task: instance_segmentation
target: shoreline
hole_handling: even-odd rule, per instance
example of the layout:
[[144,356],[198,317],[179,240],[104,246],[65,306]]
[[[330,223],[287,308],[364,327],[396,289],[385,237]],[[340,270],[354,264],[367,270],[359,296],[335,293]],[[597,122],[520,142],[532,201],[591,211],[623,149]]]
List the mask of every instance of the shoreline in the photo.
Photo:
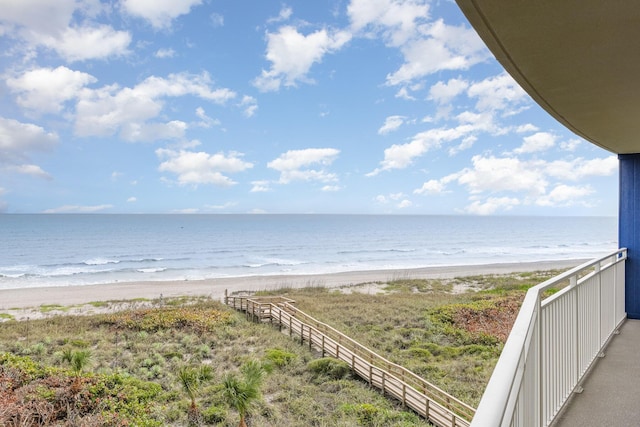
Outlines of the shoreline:
[[576,259],[548,261],[486,264],[482,265],[468,265],[403,269],[355,271],[321,274],[252,276],[196,280],[133,282],[117,282],[105,284],[52,287],[21,288],[0,290],[0,312],[5,312],[38,307],[44,305],[53,305],[68,306],[86,304],[99,301],[119,301],[124,300],[206,296],[218,300],[222,300],[226,289],[229,294],[286,288],[323,287],[332,288],[392,280],[400,278],[423,279],[438,279],[491,274],[499,274],[571,268],[579,265],[588,260]]

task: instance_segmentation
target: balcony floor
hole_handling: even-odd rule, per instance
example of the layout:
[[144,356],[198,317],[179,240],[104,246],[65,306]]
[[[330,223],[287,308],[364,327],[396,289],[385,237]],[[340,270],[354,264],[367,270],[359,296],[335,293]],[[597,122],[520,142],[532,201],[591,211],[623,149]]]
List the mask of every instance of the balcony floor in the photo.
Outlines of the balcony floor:
[[605,351],[605,357],[598,360],[595,366],[583,383],[584,392],[578,394],[574,394],[563,411],[554,423],[552,427],[570,427],[597,426],[624,427],[640,425],[640,320],[627,320],[620,329],[620,334],[613,337]]

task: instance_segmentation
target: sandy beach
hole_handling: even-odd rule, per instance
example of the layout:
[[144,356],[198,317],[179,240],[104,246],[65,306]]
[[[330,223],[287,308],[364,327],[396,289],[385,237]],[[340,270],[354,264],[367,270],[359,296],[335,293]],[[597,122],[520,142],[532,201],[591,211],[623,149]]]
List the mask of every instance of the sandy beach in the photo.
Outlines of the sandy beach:
[[[80,306],[92,302],[103,301],[168,298],[183,296],[205,296],[220,300],[224,297],[225,289],[230,294],[282,288],[298,288],[316,286],[332,288],[388,281],[400,278],[425,278],[429,279],[461,277],[474,275],[497,274],[570,268],[581,264],[586,260],[560,260],[540,262],[418,268],[416,269],[359,271],[312,275],[290,275],[254,276],[231,278],[221,278],[193,281],[132,282],[79,286],[27,288],[0,290],[0,313],[10,313],[16,319],[24,318],[30,314],[34,317],[38,312],[37,308],[43,305]],[[82,307],[67,312],[83,312]]]

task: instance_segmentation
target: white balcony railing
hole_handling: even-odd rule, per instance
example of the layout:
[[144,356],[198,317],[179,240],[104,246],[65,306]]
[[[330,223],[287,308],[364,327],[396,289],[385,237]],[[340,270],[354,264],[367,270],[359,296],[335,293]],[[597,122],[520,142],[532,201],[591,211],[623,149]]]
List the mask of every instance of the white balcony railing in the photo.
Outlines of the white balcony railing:
[[[627,255],[626,249],[621,249],[604,257],[590,261],[532,288],[528,291],[514,325],[472,421],[471,427],[549,426],[573,392],[579,390],[582,379],[625,318],[625,262]],[[545,291],[563,286],[561,290],[543,299]]]

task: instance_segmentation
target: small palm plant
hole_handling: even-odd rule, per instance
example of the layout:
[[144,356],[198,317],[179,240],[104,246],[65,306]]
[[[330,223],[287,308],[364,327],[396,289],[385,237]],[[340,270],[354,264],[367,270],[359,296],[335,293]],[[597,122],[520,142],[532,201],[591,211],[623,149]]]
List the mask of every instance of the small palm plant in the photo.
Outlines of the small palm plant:
[[80,377],[83,371],[88,365],[91,359],[91,352],[88,350],[79,350],[75,351],[70,349],[63,350],[62,359],[70,365],[75,377],[73,385],[73,390],[77,392],[79,390],[80,382]]
[[188,414],[188,423],[190,426],[199,425],[199,410],[196,403],[196,398],[202,384],[212,378],[212,370],[210,366],[202,366],[198,367],[184,366],[178,370],[178,377],[183,389],[189,398],[191,402]]
[[229,373],[224,377],[223,384],[223,389],[224,397],[228,405],[237,410],[240,416],[239,427],[247,427],[245,419],[248,414],[255,403],[260,397],[260,389],[266,373],[265,366],[258,361],[253,360],[246,363],[241,367],[242,379],[235,374]]

